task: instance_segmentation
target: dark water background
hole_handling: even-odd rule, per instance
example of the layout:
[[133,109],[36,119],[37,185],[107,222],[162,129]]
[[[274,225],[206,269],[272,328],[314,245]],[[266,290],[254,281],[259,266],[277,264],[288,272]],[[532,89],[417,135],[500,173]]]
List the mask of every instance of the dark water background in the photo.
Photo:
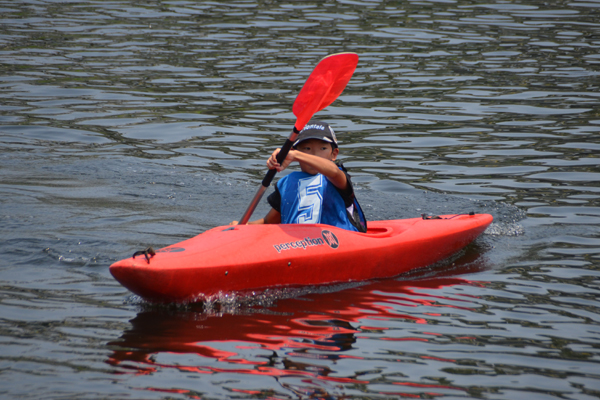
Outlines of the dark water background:
[[[591,399],[600,397],[600,205],[600,88],[600,1],[470,0],[400,1],[82,1],[0,0],[0,393],[2,399],[247,399],[370,398]],[[408,276],[350,287],[313,288],[302,291],[274,291],[251,299],[227,298],[202,306],[153,308],[124,290],[108,273],[109,264],[149,245],[161,248],[242,216],[265,171],[264,160],[287,136],[294,121],[290,106],[307,76],[323,56],[348,50],[360,54],[358,69],[341,98],[317,116],[331,123],[339,134],[343,162],[352,172],[359,197],[370,219],[414,217],[424,213],[488,212],[495,216],[495,224],[456,260]],[[267,211],[263,203],[255,216]]]

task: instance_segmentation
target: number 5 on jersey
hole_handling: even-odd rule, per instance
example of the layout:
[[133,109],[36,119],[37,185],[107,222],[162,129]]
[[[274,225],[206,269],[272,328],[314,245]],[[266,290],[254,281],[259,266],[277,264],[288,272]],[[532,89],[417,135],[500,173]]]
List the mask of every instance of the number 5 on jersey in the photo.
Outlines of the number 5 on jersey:
[[297,223],[302,224],[313,224],[320,223],[321,219],[321,214],[323,199],[321,193],[321,189],[323,185],[323,177],[320,173],[316,175],[308,178],[300,179],[298,183],[298,191],[299,201]]

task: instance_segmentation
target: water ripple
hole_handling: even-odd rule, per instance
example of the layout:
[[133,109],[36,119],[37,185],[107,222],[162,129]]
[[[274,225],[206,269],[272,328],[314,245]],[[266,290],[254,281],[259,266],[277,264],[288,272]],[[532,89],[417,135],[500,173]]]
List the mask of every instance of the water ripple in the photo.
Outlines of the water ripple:
[[[266,1],[138,3],[118,0],[111,2],[0,1],[0,193],[0,296],[3,379],[0,390],[8,398],[74,397],[215,398],[343,398],[352,397],[587,398],[598,394],[598,276],[600,211],[598,55],[598,1],[512,2],[425,1],[393,2],[343,0],[329,4]],[[147,245],[165,246],[240,217],[264,175],[266,157],[283,142],[293,125],[292,103],[319,58],[341,51],[358,52],[361,62],[341,98],[317,115],[333,125],[340,139],[341,159],[350,169],[359,199],[370,220],[473,211],[491,213],[496,220],[476,243],[445,263],[390,280],[347,286],[256,294],[252,299],[220,298],[210,304],[158,309],[133,299],[108,274],[108,265]],[[255,215],[264,215],[268,207],[262,202]]]

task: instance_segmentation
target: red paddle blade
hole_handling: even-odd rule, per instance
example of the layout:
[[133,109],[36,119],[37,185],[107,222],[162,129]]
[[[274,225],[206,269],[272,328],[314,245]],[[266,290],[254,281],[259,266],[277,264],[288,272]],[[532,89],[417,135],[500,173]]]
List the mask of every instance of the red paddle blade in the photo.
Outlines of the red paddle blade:
[[314,69],[299,93],[293,105],[293,112],[297,119],[295,125],[296,129],[301,130],[312,117],[317,112],[331,104],[343,91],[355,71],[358,61],[358,55],[354,53],[341,53],[324,57]]

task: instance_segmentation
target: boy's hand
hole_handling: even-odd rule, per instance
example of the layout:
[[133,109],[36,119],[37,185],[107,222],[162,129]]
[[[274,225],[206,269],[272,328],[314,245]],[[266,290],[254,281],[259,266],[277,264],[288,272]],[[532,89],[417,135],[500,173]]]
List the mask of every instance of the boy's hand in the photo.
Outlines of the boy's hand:
[[286,158],[282,164],[279,164],[276,158],[277,154],[281,151],[278,147],[272,154],[267,161],[267,167],[270,169],[275,169],[280,172],[287,168],[294,159],[294,154],[295,150],[291,149],[288,154]]

